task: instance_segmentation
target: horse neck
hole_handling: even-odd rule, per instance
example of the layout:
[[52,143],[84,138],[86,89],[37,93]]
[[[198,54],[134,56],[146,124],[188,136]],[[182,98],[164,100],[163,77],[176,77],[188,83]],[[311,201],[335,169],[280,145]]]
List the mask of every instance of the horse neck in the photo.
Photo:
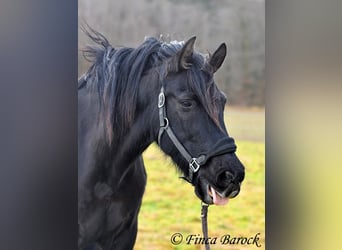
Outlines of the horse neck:
[[137,157],[142,154],[143,151],[153,142],[154,138],[151,129],[147,127],[143,128],[140,121],[136,121],[130,128],[124,136],[118,140],[116,145],[113,145],[114,161],[116,166],[125,165],[129,165]]
[[120,135],[118,139],[112,142],[116,145],[112,145],[113,151],[113,161],[111,178],[116,177],[127,170],[127,168],[136,158],[142,154],[142,153],[157,137],[159,125],[158,116],[158,109],[157,104],[159,91],[159,82],[154,79],[148,78],[149,79],[143,78],[140,84],[140,96],[137,102],[137,109],[134,121],[129,128],[127,128],[124,134]]

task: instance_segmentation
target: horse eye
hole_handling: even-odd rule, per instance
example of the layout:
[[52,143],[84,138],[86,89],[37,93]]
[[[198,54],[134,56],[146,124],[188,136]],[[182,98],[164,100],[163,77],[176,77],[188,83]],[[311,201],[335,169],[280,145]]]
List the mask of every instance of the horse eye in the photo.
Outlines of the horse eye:
[[180,102],[183,107],[189,108],[193,106],[193,101],[191,100],[183,100]]

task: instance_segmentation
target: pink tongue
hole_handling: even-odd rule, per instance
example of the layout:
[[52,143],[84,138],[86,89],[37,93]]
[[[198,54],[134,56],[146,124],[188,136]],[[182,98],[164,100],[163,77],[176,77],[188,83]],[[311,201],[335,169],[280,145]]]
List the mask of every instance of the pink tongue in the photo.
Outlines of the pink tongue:
[[228,198],[223,198],[219,195],[217,193],[213,187],[211,185],[210,187],[213,198],[213,203],[216,205],[223,205],[227,204],[228,200]]

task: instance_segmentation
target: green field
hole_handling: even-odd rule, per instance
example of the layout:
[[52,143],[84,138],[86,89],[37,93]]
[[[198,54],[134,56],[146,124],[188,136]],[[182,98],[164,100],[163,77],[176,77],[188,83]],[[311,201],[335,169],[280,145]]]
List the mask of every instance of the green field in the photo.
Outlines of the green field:
[[[226,121],[230,135],[235,138],[238,148],[237,153],[246,168],[246,176],[239,195],[234,199],[230,200],[225,207],[209,206],[208,222],[210,237],[217,237],[216,245],[211,245],[211,250],[218,249],[265,249],[265,200],[264,196],[265,190],[265,156],[264,131],[265,126],[263,109],[245,109],[229,107],[225,115]],[[135,249],[139,250],[152,249],[205,249],[202,244],[186,244],[185,238],[192,234],[200,237],[202,235],[200,213],[200,201],[195,195],[192,186],[179,178],[179,174],[170,159],[161,152],[156,145],[152,145],[144,152],[144,159],[148,176],[148,181],[139,217],[138,228],[138,234]],[[253,237],[260,232],[259,248],[255,245],[231,244],[224,245],[219,242],[221,237],[228,234],[232,237]],[[176,233],[182,233],[184,241],[178,245],[171,245],[171,236]]]

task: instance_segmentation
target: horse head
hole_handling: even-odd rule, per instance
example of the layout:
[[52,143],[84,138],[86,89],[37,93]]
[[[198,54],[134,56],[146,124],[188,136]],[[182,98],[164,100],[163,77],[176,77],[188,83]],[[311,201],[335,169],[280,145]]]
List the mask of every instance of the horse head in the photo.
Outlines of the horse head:
[[[170,156],[184,174],[183,178],[194,185],[196,194],[204,203],[222,205],[239,193],[241,183],[244,178],[244,167],[236,155],[236,146],[233,138],[229,136],[223,117],[226,97],[218,88],[214,80],[214,74],[220,68],[227,54],[226,44],[221,44],[215,52],[207,58],[193,50],[196,37],[192,37],[172,56],[166,60],[159,68],[159,84],[158,107],[159,125],[158,134],[155,138],[159,146],[166,154]],[[157,105],[157,99],[154,104]]]

